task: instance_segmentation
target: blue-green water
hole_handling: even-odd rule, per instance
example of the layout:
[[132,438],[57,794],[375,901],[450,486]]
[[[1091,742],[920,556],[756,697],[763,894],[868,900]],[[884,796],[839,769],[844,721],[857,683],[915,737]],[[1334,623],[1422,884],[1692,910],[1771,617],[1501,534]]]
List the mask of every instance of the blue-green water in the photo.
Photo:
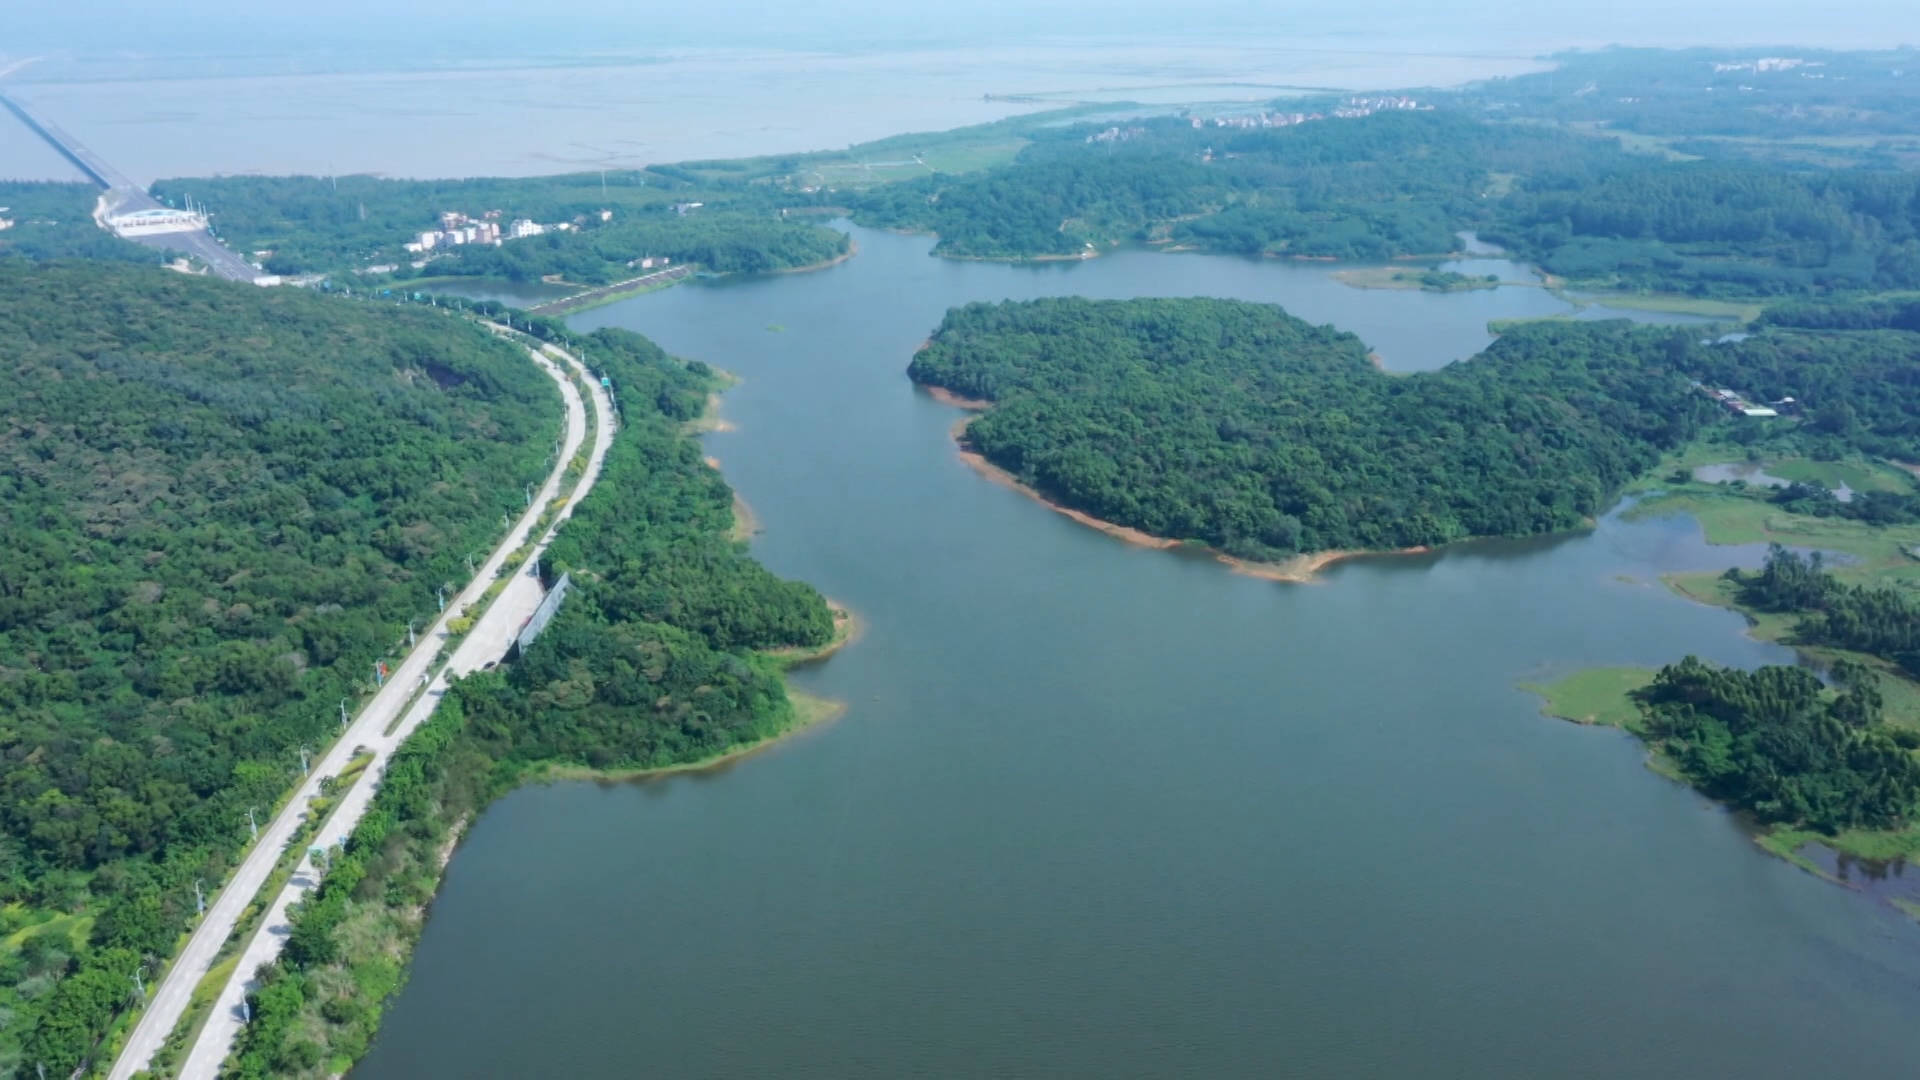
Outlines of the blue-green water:
[[1920,929],[1879,899],[1830,885],[1760,853],[1721,810],[1647,770],[1631,738],[1545,719],[1515,685],[1594,664],[1661,663],[1687,652],[1738,665],[1787,659],[1745,636],[1737,615],[1681,601],[1656,583],[1659,572],[1754,562],[1757,551],[1706,547],[1688,519],[1604,520],[1587,535],[1340,563],[1319,586],[1285,586],[1235,575],[1211,560],[1128,547],[983,480],[959,462],[947,432],[957,413],[915,392],[902,373],[913,350],[953,303],[1069,292],[1099,296],[1209,294],[1281,299],[1300,314],[1360,332],[1396,367],[1431,367],[1479,347],[1484,307],[1537,289],[1443,295],[1322,288],[1318,271],[1269,262],[1140,254],[1039,269],[927,259],[927,240],[861,232],[859,257],[821,274],[673,288],[575,317],[575,326],[624,325],[745,377],[724,404],[737,429],[707,442],[766,527],[753,549],[778,572],[812,581],[867,621],[865,638],[798,681],[850,704],[845,717],[720,772],[639,784],[538,786],[504,798],[476,822],[450,869],[406,986],[358,1077],[905,1076],[1796,1077],[1920,1072]]

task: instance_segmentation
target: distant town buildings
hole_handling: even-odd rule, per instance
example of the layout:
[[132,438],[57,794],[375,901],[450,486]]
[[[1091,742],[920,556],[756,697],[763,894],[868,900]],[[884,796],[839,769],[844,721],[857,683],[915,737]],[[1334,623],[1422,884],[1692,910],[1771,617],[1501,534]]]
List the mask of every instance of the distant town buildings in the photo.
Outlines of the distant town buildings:
[[[420,254],[468,244],[482,244],[498,246],[505,241],[539,236],[549,232],[568,232],[578,228],[572,221],[547,225],[525,218],[510,219],[503,230],[499,220],[505,216],[502,210],[488,210],[476,220],[459,211],[443,211],[438,215],[439,229],[419,232],[403,246],[409,253]],[[597,212],[598,221],[605,222],[612,220],[613,211],[604,209]]]
[[1434,107],[1403,95],[1349,98],[1329,113],[1279,112],[1260,111],[1255,113],[1213,117],[1209,120],[1196,116],[1191,119],[1191,126],[1197,129],[1209,125],[1216,127],[1248,129],[1288,127],[1329,118],[1344,119],[1359,118],[1386,111],[1429,111]]
[[1801,67],[1818,67],[1825,66],[1823,62],[1806,60],[1802,58],[1776,57],[1767,57],[1743,62],[1715,62],[1712,69],[1717,73],[1725,73],[1737,71],[1750,71],[1758,73],[1779,72]]

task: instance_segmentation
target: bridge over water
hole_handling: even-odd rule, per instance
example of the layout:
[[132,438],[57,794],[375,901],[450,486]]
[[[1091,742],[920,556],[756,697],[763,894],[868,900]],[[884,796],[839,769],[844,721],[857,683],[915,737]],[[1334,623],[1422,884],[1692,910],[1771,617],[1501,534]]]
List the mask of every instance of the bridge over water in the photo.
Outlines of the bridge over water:
[[[168,209],[98,154],[49,119],[36,114],[15,97],[0,92],[0,103],[104,191],[104,212],[100,215],[102,227],[110,227],[109,219],[132,215],[145,217]],[[153,248],[190,255],[208,266],[212,273],[225,279],[266,284],[274,281],[215,239],[205,227],[163,232],[114,230],[127,239]]]

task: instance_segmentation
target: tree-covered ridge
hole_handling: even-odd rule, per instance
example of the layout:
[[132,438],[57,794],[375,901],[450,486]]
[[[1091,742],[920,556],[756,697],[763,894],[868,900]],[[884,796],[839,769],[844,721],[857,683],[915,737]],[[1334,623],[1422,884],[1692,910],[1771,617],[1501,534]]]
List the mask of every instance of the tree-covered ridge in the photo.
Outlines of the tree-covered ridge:
[[1606,326],[1543,323],[1508,334],[1481,356],[1436,372],[1395,378],[1375,369],[1357,337],[1309,325],[1269,305],[1202,299],[1099,302],[1067,298],[955,308],[908,370],[914,380],[996,403],[968,428],[967,438],[985,457],[1063,504],[1158,536],[1201,540],[1236,555],[1265,559],[1314,550],[1434,545],[1466,537],[1526,535],[1571,528],[1604,509],[1621,485],[1696,432],[1709,408],[1667,360],[1665,339]]
[[[510,664],[456,682],[436,716],[399,751],[370,812],[332,863],[317,895],[297,908],[287,950],[251,998],[254,1018],[243,1034],[233,1069],[237,1077],[323,1077],[341,1072],[366,1051],[438,881],[447,832],[527,774],[553,764],[606,768],[658,767],[702,760],[777,734],[795,721],[778,663],[753,649],[825,643],[833,631],[826,604],[810,586],[776,578],[729,538],[731,493],[682,426],[698,413],[715,377],[702,363],[679,364],[636,333],[603,329],[572,343],[614,384],[624,419],[598,481],[548,549],[544,572],[570,571],[575,589],[543,635]],[[534,320],[535,333],[558,338],[565,330],[552,321]]]
[[1496,170],[1516,171],[1546,153],[1570,159],[1607,151],[1598,143],[1532,131],[1495,129],[1451,114],[1388,113],[1363,118],[1316,122],[1281,129],[1221,132],[1175,119],[1144,120],[1124,142],[1088,143],[1091,127],[1078,126],[1037,139],[1013,164],[972,176],[940,176],[873,189],[852,200],[863,221],[939,232],[939,254],[1001,258],[1072,254],[1122,241],[1169,241],[1182,246],[1235,253],[1373,258],[1454,250],[1454,231],[1473,210]]
[[1920,287],[1920,176],[1897,169],[1814,170],[1752,160],[1686,163],[1629,152],[1616,142],[1549,126],[1503,122],[1498,111],[1470,96],[1431,109],[1317,120],[1272,129],[1226,130],[1169,119],[1141,121],[1110,142],[1086,124],[1036,135],[1014,162],[978,175],[933,177],[870,189],[849,200],[863,222],[938,232],[937,254],[995,258],[1072,257],[1118,243],[1145,242],[1229,253],[1370,259],[1454,251],[1456,230],[1475,229],[1559,275],[1610,285],[1715,294],[1786,295],[1834,290]]
[[0,888],[22,918],[38,910],[92,922],[76,942],[28,929],[21,949],[5,954],[6,1041],[64,1076],[125,1000],[132,966],[143,955],[166,956],[193,911],[193,880],[217,881],[247,835],[246,809],[272,807],[296,776],[300,745],[322,746],[338,728],[339,700],[358,696],[374,661],[404,641],[406,621],[432,615],[439,586],[466,580],[466,553],[491,545],[503,512],[520,510],[522,484],[540,477],[557,415],[551,383],[516,349],[439,312],[353,305],[298,291],[266,291],[132,266],[0,263],[0,305],[11,333],[0,421],[0,762]]
[[1635,161],[1598,173],[1586,171],[1534,176],[1494,208],[1486,234],[1557,274],[1578,278],[1603,278],[1629,286],[1766,295],[1854,289],[1895,289],[1920,285],[1920,177],[1908,172],[1854,170],[1811,173],[1749,163],[1658,163]]

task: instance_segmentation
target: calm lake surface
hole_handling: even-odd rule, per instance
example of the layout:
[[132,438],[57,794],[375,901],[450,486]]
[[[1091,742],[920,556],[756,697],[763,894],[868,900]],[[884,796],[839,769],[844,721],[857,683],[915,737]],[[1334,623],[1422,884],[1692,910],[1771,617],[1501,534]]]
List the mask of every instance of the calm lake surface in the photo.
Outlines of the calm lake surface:
[[[56,56],[26,67],[6,85],[137,181],[230,173],[375,174],[400,177],[523,176],[837,148],[905,132],[939,131],[1080,102],[1263,102],[1307,88],[1368,90],[1443,85],[1545,69],[1522,54],[1412,52],[1407,45],[1290,40],[1191,43],[1149,39],[1109,44],[1060,43],[946,48],[650,48],[643,32],[623,46],[555,56],[500,57],[425,65],[417,58],[378,70],[303,69],[299,63],[191,55],[164,64],[139,54],[103,56],[80,62]],[[0,178],[78,179],[64,159],[26,144],[34,137],[9,114],[0,113]]]
[[949,305],[1013,297],[1207,294],[1269,299],[1360,333],[1396,368],[1432,367],[1480,347],[1485,305],[1528,302],[1538,289],[1444,295],[1354,290],[1287,263],[1141,253],[1040,269],[931,259],[926,240],[860,231],[861,255],[821,274],[678,287],[577,316],[575,326],[624,325],[745,377],[724,403],[738,430],[707,441],[766,528],[753,550],[776,571],[812,582],[867,621],[865,639],[797,681],[850,704],[845,717],[716,773],[634,784],[558,784],[513,793],[478,819],[450,869],[413,969],[359,1080],[437,1076],[1206,1076],[1499,1077],[1902,1076],[1920,1071],[1920,928],[1877,898],[1830,885],[1759,852],[1726,813],[1647,770],[1631,738],[1547,719],[1517,684],[1596,664],[1660,664],[1690,652],[1731,665],[1786,661],[1786,651],[1747,639],[1738,615],[1681,601],[1656,583],[1659,572],[1756,563],[1758,550],[1707,547],[1690,519],[1605,520],[1591,534],[1341,563],[1317,586],[1284,586],[1235,575],[1211,560],[1128,547],[978,477],[958,460],[947,430],[959,414],[914,391],[903,370]]

